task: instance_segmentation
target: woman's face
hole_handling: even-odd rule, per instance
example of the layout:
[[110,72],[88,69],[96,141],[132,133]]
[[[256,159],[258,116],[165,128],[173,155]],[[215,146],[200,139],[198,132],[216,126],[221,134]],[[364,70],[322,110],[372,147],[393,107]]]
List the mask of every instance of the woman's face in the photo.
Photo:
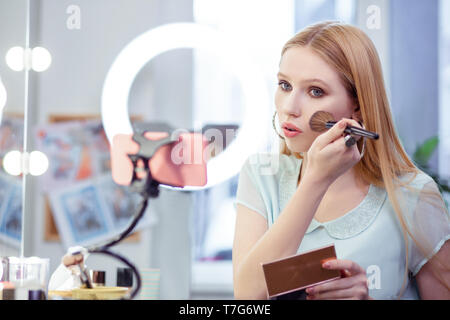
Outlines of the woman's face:
[[281,59],[278,77],[278,87],[275,96],[275,103],[278,114],[280,129],[283,123],[287,122],[294,125],[302,131],[294,137],[287,137],[283,130],[280,134],[284,136],[288,148],[294,152],[304,152],[308,151],[315,138],[322,133],[313,131],[309,126],[310,117],[317,111],[327,111],[333,114],[335,120],[338,121],[343,118],[352,118],[352,115],[357,107],[347,93],[346,89],[342,84],[336,71],[310,49],[305,47],[294,47],[288,49],[284,54]]

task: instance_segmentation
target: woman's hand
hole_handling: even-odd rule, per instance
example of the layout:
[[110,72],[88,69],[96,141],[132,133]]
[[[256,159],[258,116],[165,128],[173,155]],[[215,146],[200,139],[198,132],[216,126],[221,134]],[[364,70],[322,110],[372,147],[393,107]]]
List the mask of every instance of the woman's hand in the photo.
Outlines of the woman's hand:
[[[343,137],[347,134],[344,131],[347,126],[355,126],[361,128],[358,122],[354,120],[344,118],[338,122],[330,129],[320,135],[315,139],[307,153],[307,157],[305,170],[305,174],[313,176],[319,182],[323,181],[330,184],[337,178],[360,161],[361,156],[356,143],[348,148]],[[355,142],[361,137],[355,136]]]
[[306,291],[308,295],[307,300],[326,300],[331,299],[340,300],[355,299],[362,300],[371,299],[368,294],[368,283],[366,273],[366,271],[355,262],[347,260],[332,259],[334,260],[329,260],[322,265],[323,268],[331,270],[340,270],[342,278],[308,288]]

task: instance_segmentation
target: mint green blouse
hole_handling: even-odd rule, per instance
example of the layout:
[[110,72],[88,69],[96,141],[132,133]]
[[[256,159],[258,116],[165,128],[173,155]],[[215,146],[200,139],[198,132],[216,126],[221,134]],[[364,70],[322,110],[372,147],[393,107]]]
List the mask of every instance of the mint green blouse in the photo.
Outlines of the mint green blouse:
[[[402,229],[385,189],[370,185],[368,193],[359,205],[339,218],[322,223],[313,218],[298,249],[298,254],[330,244],[335,244],[337,258],[352,260],[366,270],[369,286],[369,295],[375,299],[396,299],[400,293],[404,277],[406,252]],[[269,228],[276,220],[296,190],[302,160],[295,157],[282,154],[260,153],[249,156],[240,173],[235,205],[239,203],[258,213],[267,220]],[[397,193],[404,216],[415,237],[431,245],[434,255],[450,237],[450,224],[449,214],[442,197],[433,201],[422,192],[426,189],[439,192],[433,179],[421,170],[409,185],[419,190],[415,192],[403,187]],[[407,287],[401,299],[420,299],[414,277],[430,257],[423,256],[409,236],[409,261]],[[412,179],[413,175],[405,175],[401,179],[407,182]]]

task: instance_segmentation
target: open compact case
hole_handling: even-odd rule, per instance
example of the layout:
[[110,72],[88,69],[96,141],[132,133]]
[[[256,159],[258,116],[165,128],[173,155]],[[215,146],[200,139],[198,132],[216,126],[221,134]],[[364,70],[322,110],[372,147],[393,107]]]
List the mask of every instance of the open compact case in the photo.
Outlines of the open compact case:
[[329,260],[336,259],[336,254],[334,244],[289,257],[267,263],[262,265],[267,288],[267,295],[269,299],[276,300],[306,300],[306,294],[305,289],[309,287],[334,280],[339,279],[341,275],[339,270],[329,270],[322,268],[322,264]]

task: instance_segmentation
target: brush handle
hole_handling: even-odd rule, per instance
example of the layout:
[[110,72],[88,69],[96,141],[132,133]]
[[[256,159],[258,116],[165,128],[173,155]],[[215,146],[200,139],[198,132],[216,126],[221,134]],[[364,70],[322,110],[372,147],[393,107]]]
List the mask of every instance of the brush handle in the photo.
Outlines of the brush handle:
[[[347,126],[347,127],[344,131],[347,133],[361,136],[376,140],[379,138],[379,134],[377,133],[365,130],[358,127],[352,126]],[[326,127],[329,128],[333,127],[337,122],[335,121],[329,121],[326,123]]]

